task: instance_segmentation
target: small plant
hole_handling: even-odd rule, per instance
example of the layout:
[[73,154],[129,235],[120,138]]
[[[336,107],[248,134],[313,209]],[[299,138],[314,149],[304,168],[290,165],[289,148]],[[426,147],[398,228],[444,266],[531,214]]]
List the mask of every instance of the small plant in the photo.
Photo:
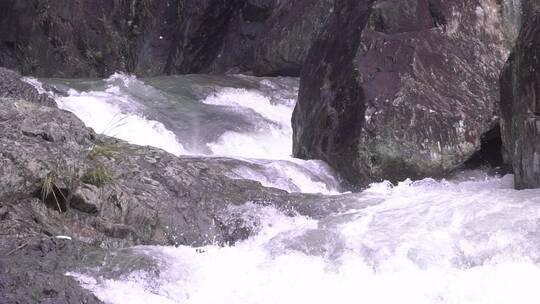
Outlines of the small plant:
[[112,175],[111,174],[107,168],[103,166],[100,166],[87,172],[81,177],[81,181],[85,183],[93,185],[99,187],[103,186],[107,184],[112,183],[113,179]]
[[[44,204],[47,200],[52,196],[57,206],[60,213],[62,213],[62,209],[60,205],[59,199],[56,194],[58,191],[63,197],[63,193],[60,190],[57,185],[57,172],[51,171],[44,177],[42,181],[41,194],[41,199]],[[66,200],[65,196],[63,200]]]
[[88,157],[93,160],[100,156],[110,158],[114,157],[116,153],[118,153],[117,148],[116,150],[114,146],[104,145],[96,145],[89,153]]
[[113,158],[118,154],[119,154],[124,147],[124,146],[121,142],[111,141],[97,141],[96,144],[89,153],[88,156],[90,159],[95,160],[100,156],[102,156],[108,158]]
[[122,127],[128,123],[127,118],[128,120],[128,116],[119,112],[114,115],[105,127],[101,133],[102,134],[107,135],[112,137],[116,137],[119,133],[111,133],[114,131]]

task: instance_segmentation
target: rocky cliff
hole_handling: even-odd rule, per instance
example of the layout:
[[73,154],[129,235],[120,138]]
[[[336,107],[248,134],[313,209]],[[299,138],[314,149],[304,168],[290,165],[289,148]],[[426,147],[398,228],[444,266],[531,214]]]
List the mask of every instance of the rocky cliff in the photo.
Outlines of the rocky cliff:
[[519,189],[540,187],[540,143],[539,139],[540,125],[540,12],[528,19],[521,31],[514,48],[505,66],[500,78],[501,90],[501,122],[504,145],[508,161],[513,165],[515,176],[515,186]]
[[24,74],[46,77],[105,77],[116,71],[124,71],[140,75],[149,76],[170,73],[219,73],[254,72],[259,75],[298,75],[313,38],[323,25],[331,9],[331,0],[310,1],[300,0],[289,1],[273,0],[133,0],[126,1],[112,0],[84,1],[80,0],[8,0],[0,2],[0,66],[18,70]]
[[499,7],[495,0],[453,1],[418,0],[396,1],[392,0],[356,1],[339,0],[329,23],[311,49],[302,71],[299,98],[293,117],[294,139],[294,155],[303,158],[323,159],[339,171],[344,179],[354,186],[363,186],[382,179],[401,180],[408,177],[441,176],[463,163],[481,148],[481,136],[497,126],[498,96],[498,74],[508,54],[501,25]]

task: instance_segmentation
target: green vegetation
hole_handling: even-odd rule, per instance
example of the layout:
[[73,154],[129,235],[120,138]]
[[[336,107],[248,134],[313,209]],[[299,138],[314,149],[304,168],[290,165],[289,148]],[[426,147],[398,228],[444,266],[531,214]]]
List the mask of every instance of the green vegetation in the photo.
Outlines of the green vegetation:
[[60,213],[62,212],[62,208],[61,208],[59,200],[57,196],[57,192],[63,195],[61,191],[59,189],[57,185],[57,174],[55,171],[51,171],[44,177],[42,181],[41,194],[41,199],[43,203],[47,203],[45,202],[52,196],[53,199],[57,206]]
[[89,158],[93,160],[100,156],[111,158],[113,157],[119,152],[117,147],[113,145],[109,145],[103,144],[105,145],[96,145],[89,153]]
[[103,141],[105,140],[95,140],[95,145],[89,153],[88,157],[93,160],[95,160],[100,156],[108,158],[113,158],[117,156],[125,148],[125,144],[122,142],[111,140]]
[[117,134],[112,132],[127,124],[128,123],[127,118],[128,120],[128,116],[122,113],[118,112],[112,118],[101,133],[102,134],[107,135],[112,137],[116,137]]
[[113,177],[109,171],[105,166],[100,166],[96,168],[88,171],[81,177],[81,181],[85,183],[100,187],[113,182]]

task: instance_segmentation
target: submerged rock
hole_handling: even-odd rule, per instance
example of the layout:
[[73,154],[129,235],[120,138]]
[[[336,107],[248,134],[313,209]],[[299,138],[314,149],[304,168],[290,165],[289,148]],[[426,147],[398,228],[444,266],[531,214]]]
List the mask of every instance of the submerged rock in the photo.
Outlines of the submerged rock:
[[514,169],[515,187],[519,189],[540,187],[540,114],[539,110],[540,92],[540,13],[536,13],[524,25],[517,40],[514,48],[502,72],[500,81],[501,87],[501,109],[502,119],[501,123],[504,146],[508,162],[512,164]]
[[410,177],[439,176],[459,166],[480,149],[482,135],[497,126],[498,94],[497,78],[507,51],[501,26],[497,2],[493,0],[447,1],[407,0],[351,1],[336,1],[335,11],[325,30],[312,47],[301,75],[299,99],[293,115],[294,141],[294,155],[301,158],[323,159],[336,169],[348,183],[354,186],[364,186],[371,182],[386,179],[394,181]]

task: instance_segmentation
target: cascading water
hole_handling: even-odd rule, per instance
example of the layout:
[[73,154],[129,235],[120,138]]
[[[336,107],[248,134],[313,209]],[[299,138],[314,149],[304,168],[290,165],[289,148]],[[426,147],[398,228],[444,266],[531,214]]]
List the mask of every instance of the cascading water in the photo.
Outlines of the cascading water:
[[[298,80],[290,78],[262,79],[245,76],[212,76],[196,75],[159,77],[142,81],[126,74],[115,74],[104,80],[66,80],[50,79],[45,81],[63,94],[50,92],[61,108],[72,112],[97,132],[123,139],[134,144],[155,146],[177,155],[227,156],[258,164],[266,170],[257,173],[252,168],[238,167],[232,177],[254,179],[265,185],[293,192],[303,192],[337,194],[338,183],[326,165],[318,161],[305,161],[292,158],[292,131],[290,120],[298,89]],[[42,92],[46,92],[39,80],[27,79]]]
[[[316,201],[332,193],[339,208],[314,210],[315,217],[289,217],[272,208],[249,204],[229,209],[231,218],[243,218],[245,223],[253,223],[254,236],[232,246],[180,247],[141,247],[112,251],[109,258],[99,266],[69,273],[106,303],[457,303],[538,303],[540,291],[535,285],[540,276],[540,190],[517,191],[512,189],[512,176],[489,177],[482,171],[470,171],[459,174],[448,180],[405,181],[395,186],[387,182],[377,183],[361,193],[339,194],[336,178],[323,162],[298,160],[291,157],[291,133],[290,118],[298,88],[297,79],[260,79],[244,76],[173,76],[139,80],[131,76],[117,74],[104,81],[84,80],[45,80],[67,94],[56,93],[55,98],[61,107],[73,112],[96,131],[119,137],[136,144],[154,145],[178,155],[228,156],[259,164],[264,170],[241,167],[235,169],[236,178],[247,178],[292,192],[323,193],[309,198]],[[124,268],[125,261],[137,261]]]

